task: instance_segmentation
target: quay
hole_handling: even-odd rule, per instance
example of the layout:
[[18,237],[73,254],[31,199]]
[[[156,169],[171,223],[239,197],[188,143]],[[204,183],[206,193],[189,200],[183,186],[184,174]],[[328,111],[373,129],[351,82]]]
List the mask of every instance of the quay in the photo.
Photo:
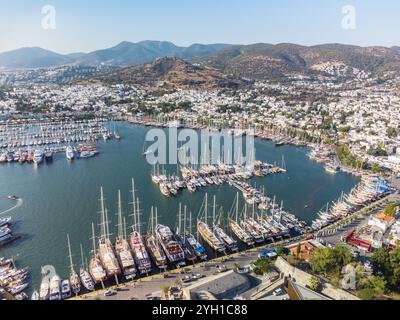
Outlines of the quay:
[[264,204],[269,200],[266,196],[260,197],[254,195],[259,193],[243,183],[243,180],[247,180],[255,176],[264,177],[270,174],[286,173],[286,168],[281,168],[277,166],[259,161],[255,161],[253,169],[242,165],[230,165],[222,163],[211,165],[203,165],[197,169],[183,165],[180,169],[183,178],[181,179],[175,175],[169,176],[166,174],[160,174],[160,169],[155,167],[151,176],[153,182],[159,185],[161,193],[167,197],[176,196],[179,190],[187,189],[191,192],[195,192],[199,188],[214,185],[219,185],[227,183],[241,190],[248,200],[249,193],[253,193],[251,199],[258,203],[263,202]]
[[[161,273],[116,285],[110,287],[71,298],[68,300],[94,300],[98,299],[111,300],[121,299],[126,300],[144,300],[161,298],[162,292],[162,288],[177,282],[182,282],[186,274],[200,274],[203,276],[210,276],[214,275],[218,272],[216,266],[225,266],[227,270],[232,270],[236,263],[243,266],[249,264],[253,261],[257,260],[259,252],[276,248],[282,246],[288,246],[306,240],[308,236],[300,236],[274,243],[268,244],[236,253],[229,254],[225,256],[212,259],[205,262],[201,262]],[[104,293],[110,290],[116,292],[116,295],[105,297]],[[156,292],[160,296],[153,296]]]

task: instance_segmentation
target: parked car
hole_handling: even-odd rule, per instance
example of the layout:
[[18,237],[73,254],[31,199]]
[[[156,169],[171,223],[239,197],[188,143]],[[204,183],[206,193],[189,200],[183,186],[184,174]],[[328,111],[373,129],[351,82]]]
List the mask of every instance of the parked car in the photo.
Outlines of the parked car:
[[187,283],[192,281],[193,279],[192,275],[187,275],[181,280],[185,283]]
[[104,296],[108,297],[106,296],[112,296],[116,294],[116,292],[112,290],[107,290],[109,291],[104,292]]
[[359,258],[360,254],[360,252],[356,250],[353,250],[352,252],[353,258]]
[[275,249],[271,249],[273,250],[265,250],[261,252],[258,256],[259,259],[266,259],[273,258],[277,256],[277,250]]
[[274,297],[275,296],[279,296],[283,294],[284,292],[281,288],[277,288],[279,289],[275,289],[273,292]]
[[366,272],[371,273],[373,272],[373,267],[370,261],[367,260],[364,264],[364,268]]

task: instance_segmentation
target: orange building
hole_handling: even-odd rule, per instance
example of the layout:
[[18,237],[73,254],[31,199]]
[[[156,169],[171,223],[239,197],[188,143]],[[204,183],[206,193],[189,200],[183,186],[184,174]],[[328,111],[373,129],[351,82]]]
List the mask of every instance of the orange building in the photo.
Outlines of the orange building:
[[312,252],[316,249],[316,246],[309,242],[305,242],[300,244],[300,249],[298,244],[290,247],[289,249],[292,255],[302,260],[309,260],[311,257]]

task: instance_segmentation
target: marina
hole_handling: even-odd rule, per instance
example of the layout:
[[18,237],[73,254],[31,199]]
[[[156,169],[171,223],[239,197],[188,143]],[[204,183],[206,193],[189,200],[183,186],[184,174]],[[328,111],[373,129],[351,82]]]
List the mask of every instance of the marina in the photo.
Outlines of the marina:
[[[11,256],[18,254],[22,265],[29,265],[32,275],[29,288],[26,292],[30,294],[41,287],[40,267],[47,264],[54,265],[59,275],[69,279],[70,265],[66,259],[66,242],[59,240],[61,229],[65,237],[68,232],[73,243],[72,251],[73,261],[81,261],[80,279],[85,278],[85,269],[99,286],[108,279],[99,250],[99,245],[103,244],[104,252],[110,252],[108,242],[115,248],[114,241],[118,233],[111,229],[106,234],[116,234],[103,243],[89,240],[93,224],[98,224],[100,204],[98,200],[100,185],[106,190],[107,208],[104,212],[105,221],[110,220],[109,225],[118,225],[118,216],[108,212],[118,212],[118,190],[121,190],[123,208],[127,209],[126,199],[133,199],[134,206],[129,204],[129,212],[136,215],[136,223],[127,221],[125,237],[128,241],[137,271],[137,276],[151,272],[150,266],[154,265],[146,237],[145,227],[151,216],[151,207],[153,207],[154,225],[168,226],[172,233],[176,235],[174,227],[179,225],[179,215],[184,216],[185,210],[179,210],[179,202],[187,206],[186,219],[182,217],[178,242],[185,244],[187,248],[197,250],[197,257],[214,257],[214,253],[207,244],[197,238],[197,213],[207,192],[212,200],[216,196],[218,207],[224,207],[221,223],[218,218],[219,208],[215,210],[215,224],[221,227],[225,234],[237,241],[240,248],[244,244],[231,229],[230,222],[236,220],[236,212],[228,213],[239,190],[226,183],[220,185],[214,184],[193,193],[183,189],[181,198],[166,198],[159,193],[149,174],[153,169],[143,158],[142,144],[134,141],[143,141],[147,128],[140,126],[132,126],[124,122],[116,124],[122,137],[121,141],[97,141],[103,156],[88,161],[66,162],[64,154],[55,154],[52,163],[45,167],[15,166],[0,166],[1,184],[7,183],[8,192],[16,194],[24,200],[22,205],[9,214],[15,222],[15,231],[22,234],[22,238],[4,248],[4,255]],[[271,222],[280,216],[280,202],[284,200],[284,211],[295,213],[296,217],[310,223],[324,203],[337,200],[343,192],[347,193],[360,181],[352,176],[343,173],[333,176],[326,173],[323,167],[306,158],[306,150],[290,146],[276,147],[273,143],[256,140],[257,155],[261,162],[280,163],[284,154],[288,170],[286,174],[272,174],[265,177],[256,176],[246,181],[247,185],[268,197],[275,210],[275,219],[271,219],[272,212],[265,213],[261,207],[255,208],[249,203],[244,211],[244,199],[240,198],[238,214],[237,232],[255,235],[251,241],[259,240],[255,230],[262,230],[260,221],[269,221],[270,228],[280,226]],[[2,210],[11,206],[5,195],[0,201]],[[80,242],[84,256],[90,257],[89,264],[80,258]],[[177,170],[175,166],[164,168],[171,175]],[[213,209],[211,205],[207,217],[209,225],[213,214]],[[113,263],[121,264],[115,250]],[[135,177],[137,191],[132,185],[130,177]],[[33,248],[37,248],[35,256],[28,254]],[[290,221],[290,215],[283,215],[282,220]],[[98,227],[93,226],[94,234],[98,234]],[[129,228],[131,224],[136,225],[135,231]],[[34,183],[36,189],[26,188]],[[66,189],[65,185],[76,187]],[[76,199],[73,203],[67,199]],[[78,227],[74,221],[80,221]],[[86,276],[86,283],[91,283]],[[40,221],[46,221],[45,226]],[[217,233],[223,239],[223,234]]]
[[96,156],[99,152],[96,146],[96,141],[101,140],[106,141],[112,138],[119,140],[120,136],[116,130],[113,131],[109,129],[109,122],[105,119],[82,120],[64,119],[66,120],[39,121],[33,124],[25,123],[0,123],[0,164],[11,163],[31,163],[38,165],[51,162],[55,153],[64,153],[67,160],[90,158]]

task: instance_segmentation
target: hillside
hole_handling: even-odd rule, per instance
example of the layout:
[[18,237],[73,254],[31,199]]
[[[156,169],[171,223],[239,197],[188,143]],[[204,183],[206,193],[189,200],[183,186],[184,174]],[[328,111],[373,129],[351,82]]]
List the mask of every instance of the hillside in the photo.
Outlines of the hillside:
[[375,74],[381,74],[386,71],[400,72],[400,52],[397,47],[392,48],[376,47],[363,47],[335,44],[331,44],[307,47],[293,44],[280,44],[276,45],[266,44],[255,44],[253,45],[228,47],[206,57],[196,58],[193,61],[202,65],[210,66],[218,69],[226,74],[254,79],[267,79],[281,77],[290,74],[320,74],[349,77],[356,76],[361,72]]
[[99,81],[111,84],[124,83],[133,85],[138,87],[150,89],[164,88],[168,89],[173,88],[195,88],[210,89],[218,87],[231,88],[235,88],[246,83],[242,81],[234,79],[210,67],[200,67],[178,58],[172,57],[168,57],[158,59],[152,63],[129,67],[121,69],[109,74],[92,79],[92,81]]
[[66,55],[58,54],[41,48],[35,47],[31,48],[23,48],[16,50],[0,53],[0,68],[14,69],[17,68],[40,68],[54,66],[71,63],[74,59]]

